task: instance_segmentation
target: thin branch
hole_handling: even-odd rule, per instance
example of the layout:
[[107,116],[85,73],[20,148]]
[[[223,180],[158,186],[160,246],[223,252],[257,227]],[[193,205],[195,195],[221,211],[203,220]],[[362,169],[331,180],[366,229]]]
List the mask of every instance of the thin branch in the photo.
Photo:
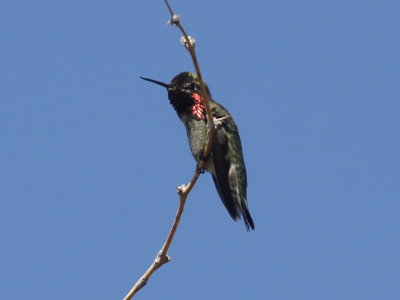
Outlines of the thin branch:
[[196,172],[193,177],[191,181],[187,186],[182,186],[178,188],[178,192],[180,195],[180,201],[176,215],[169,233],[165,242],[152,264],[142,276],[136,283],[129,292],[122,300],[129,300],[141,289],[145,286],[148,280],[155,271],[160,267],[170,261],[170,258],[167,254],[169,248],[171,244],[180,221],[183,212],[187,197],[197,181],[201,173]]
[[200,68],[195,51],[194,44],[191,40],[183,26],[181,25],[179,16],[174,13],[168,1],[169,0],[164,0],[169,10],[171,15],[171,20],[168,22],[171,24],[178,27],[181,31],[185,40],[185,47],[189,52],[191,56],[196,72],[200,85],[202,97],[207,100],[202,102],[206,106],[208,122],[209,127],[213,127],[214,129],[214,124],[212,114],[209,103],[210,101],[205,85],[200,69]]
[[201,95],[203,99],[203,103],[206,108],[208,129],[207,132],[207,140],[205,148],[203,154],[204,159],[199,162],[198,167],[199,170],[203,170],[205,166],[208,157],[211,151],[212,142],[215,132],[215,126],[210,105],[210,101],[208,93],[206,91],[206,87],[201,73],[200,68],[195,51],[194,44],[191,37],[189,37],[184,28],[181,24],[179,16],[175,14],[170,5],[168,0],[164,0],[170,12],[171,16],[169,23],[174,26],[177,26],[181,31],[185,40],[185,47],[189,52],[193,62],[199,82],[200,86]]
[[199,82],[202,99],[207,112],[207,122],[208,126],[207,135],[207,142],[203,154],[203,158],[199,163],[196,171],[191,180],[187,186],[182,186],[178,188],[178,193],[180,196],[180,202],[172,226],[164,244],[151,265],[138,281],[136,283],[124,298],[124,300],[130,300],[138,291],[144,287],[151,276],[158,268],[170,261],[170,258],[167,253],[172,242],[182,216],[187,198],[190,192],[196,183],[201,173],[200,171],[204,170],[207,159],[211,151],[213,137],[215,133],[215,126],[209,102],[210,102],[209,96],[206,90],[205,84],[202,77],[195,50],[193,41],[187,34],[184,28],[180,23],[179,16],[175,15],[170,5],[167,0],[164,0],[171,15],[170,25],[171,24],[178,27],[181,31],[185,40],[185,47],[189,52],[193,62]]

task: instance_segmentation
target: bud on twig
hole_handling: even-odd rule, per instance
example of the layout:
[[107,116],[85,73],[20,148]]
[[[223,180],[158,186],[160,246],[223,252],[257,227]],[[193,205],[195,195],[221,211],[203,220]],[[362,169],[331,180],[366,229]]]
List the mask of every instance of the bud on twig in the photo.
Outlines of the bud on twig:
[[[180,43],[188,49],[189,47],[188,43],[187,42],[187,38],[186,40],[185,36],[182,36],[180,40]],[[195,39],[193,37],[189,36],[188,37],[190,45],[194,48],[195,44]]]
[[171,24],[173,26],[177,26],[179,24],[180,20],[180,19],[179,15],[175,15],[175,13],[170,20],[168,20],[167,24]]

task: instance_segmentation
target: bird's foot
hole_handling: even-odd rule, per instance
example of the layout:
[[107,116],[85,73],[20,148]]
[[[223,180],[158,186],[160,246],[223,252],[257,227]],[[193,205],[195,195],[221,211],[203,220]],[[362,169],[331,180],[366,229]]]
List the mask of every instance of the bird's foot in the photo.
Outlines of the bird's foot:
[[200,168],[199,165],[200,164],[197,164],[195,172],[201,174],[203,174],[205,172],[204,168]]

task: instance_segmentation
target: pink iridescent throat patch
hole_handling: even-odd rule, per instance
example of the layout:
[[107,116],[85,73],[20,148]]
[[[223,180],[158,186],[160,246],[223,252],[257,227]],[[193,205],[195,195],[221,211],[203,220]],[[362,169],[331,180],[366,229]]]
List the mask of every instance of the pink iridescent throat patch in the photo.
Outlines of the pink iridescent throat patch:
[[203,104],[203,98],[197,93],[193,93],[191,96],[194,101],[194,103],[191,107],[191,111],[194,117],[198,120],[204,120],[205,118],[206,112],[206,108]]

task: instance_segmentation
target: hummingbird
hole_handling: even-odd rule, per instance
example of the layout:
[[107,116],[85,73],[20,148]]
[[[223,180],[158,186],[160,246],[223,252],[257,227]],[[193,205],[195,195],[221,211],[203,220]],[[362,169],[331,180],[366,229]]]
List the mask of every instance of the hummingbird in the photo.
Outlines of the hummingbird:
[[[237,220],[243,218],[247,231],[255,228],[254,223],[248,208],[246,192],[247,188],[247,177],[238,128],[229,112],[223,106],[212,99],[210,91],[206,84],[206,91],[208,95],[210,107],[215,125],[215,134],[213,139],[211,152],[206,161],[205,170],[211,174],[216,188],[223,203],[233,220]],[[173,78],[169,84],[148,78],[140,77],[145,80],[162,86],[167,89],[169,100],[185,127],[191,151],[198,164],[203,157],[203,152],[206,144],[207,124],[207,118],[206,107],[203,105],[199,81],[197,75],[191,72],[182,72]]]

